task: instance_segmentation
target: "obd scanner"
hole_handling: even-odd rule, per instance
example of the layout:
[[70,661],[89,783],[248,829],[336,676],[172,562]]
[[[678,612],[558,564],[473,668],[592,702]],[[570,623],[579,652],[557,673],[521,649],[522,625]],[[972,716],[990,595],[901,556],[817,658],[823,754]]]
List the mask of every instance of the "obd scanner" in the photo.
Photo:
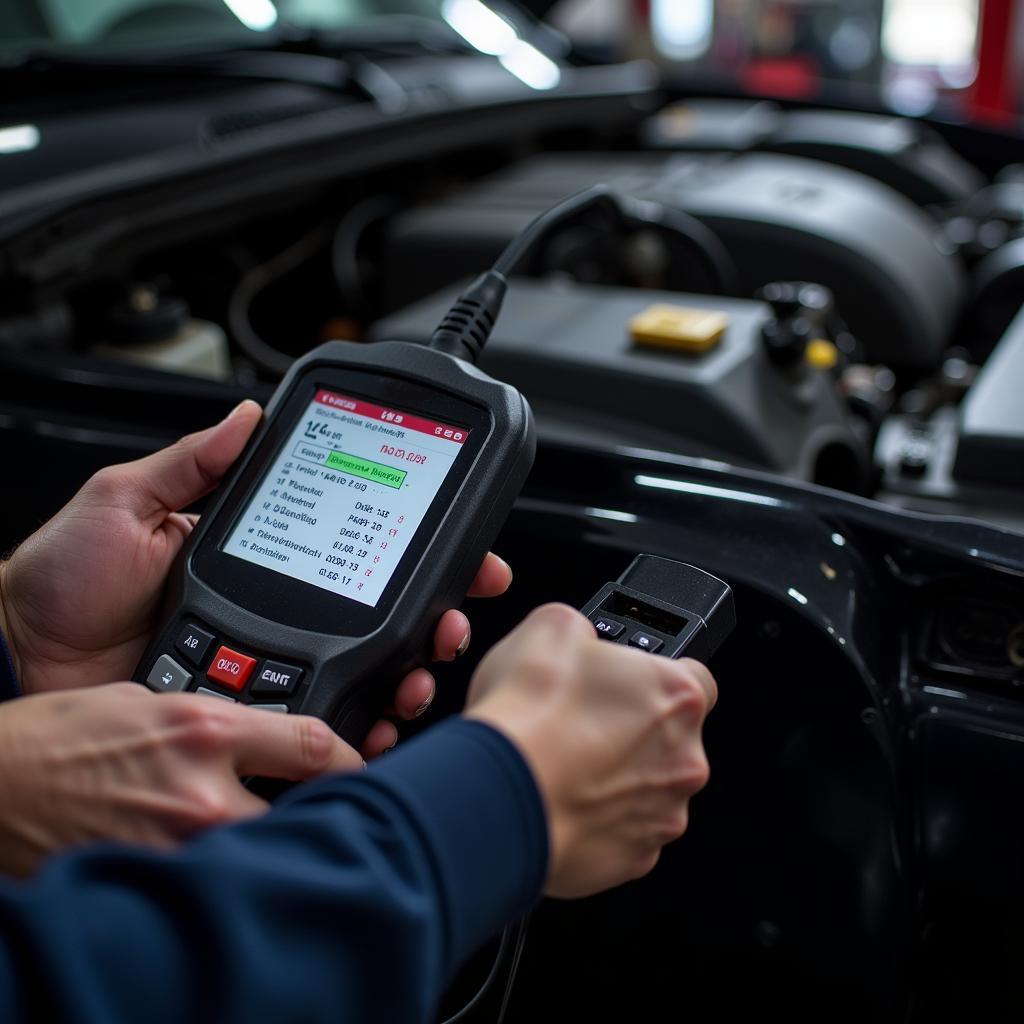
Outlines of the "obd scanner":
[[312,714],[329,722],[348,741],[357,744],[390,700],[397,680],[425,658],[437,620],[446,609],[458,605],[504,521],[533,463],[534,439],[531,412],[520,394],[449,354],[397,342],[361,346],[341,342],[324,345],[297,362],[269,404],[261,429],[201,520],[171,581],[170,613],[135,677],[159,692],[193,690],[278,712]]
[[618,202],[605,188],[594,188],[567,200],[536,219],[458,299],[426,346],[396,341],[363,345],[332,341],[294,363],[269,402],[262,424],[215,494],[171,571],[162,623],[133,677],[158,692],[194,691],[279,713],[304,713],[323,719],[356,747],[392,699],[396,684],[411,668],[429,661],[433,631],[444,610],[458,606],[502,526],[532,466],[536,442],[530,408],[519,391],[487,376],[474,365],[494,325],[511,271],[557,225],[597,210],[622,217]]

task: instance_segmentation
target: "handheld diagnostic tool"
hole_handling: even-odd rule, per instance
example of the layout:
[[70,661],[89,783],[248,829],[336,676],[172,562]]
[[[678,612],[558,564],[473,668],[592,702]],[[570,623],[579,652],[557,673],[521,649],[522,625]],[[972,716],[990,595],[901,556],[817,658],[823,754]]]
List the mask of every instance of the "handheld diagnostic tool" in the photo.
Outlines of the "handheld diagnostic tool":
[[204,514],[171,578],[168,616],[135,677],[157,691],[195,690],[277,711],[311,714],[327,720],[347,741],[358,743],[390,699],[397,679],[426,658],[434,626],[445,609],[458,605],[510,510],[532,464],[534,441],[530,410],[520,394],[447,353],[397,342],[365,346],[336,342],[319,347],[294,365],[267,407],[264,423]]
[[495,323],[510,271],[552,227],[597,205],[619,209],[611,194],[599,187],[571,198],[535,220],[458,299],[427,346],[391,341],[365,345],[333,341],[297,360],[268,404],[263,424],[215,494],[172,571],[163,621],[134,678],[159,692],[196,691],[278,712],[311,714],[328,722],[347,741],[357,746],[391,699],[398,680],[412,668],[428,661],[433,630],[445,609],[458,606],[504,522],[532,466],[535,444],[531,411],[520,393],[473,366]]

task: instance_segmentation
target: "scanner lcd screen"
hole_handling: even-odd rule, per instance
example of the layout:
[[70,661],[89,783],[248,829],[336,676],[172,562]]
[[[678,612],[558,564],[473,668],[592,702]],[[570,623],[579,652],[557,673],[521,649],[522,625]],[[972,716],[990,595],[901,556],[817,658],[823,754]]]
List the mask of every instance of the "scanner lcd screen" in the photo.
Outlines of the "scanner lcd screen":
[[470,429],[427,419],[412,413],[320,388],[263,475],[221,550],[228,554],[374,608],[469,436]]

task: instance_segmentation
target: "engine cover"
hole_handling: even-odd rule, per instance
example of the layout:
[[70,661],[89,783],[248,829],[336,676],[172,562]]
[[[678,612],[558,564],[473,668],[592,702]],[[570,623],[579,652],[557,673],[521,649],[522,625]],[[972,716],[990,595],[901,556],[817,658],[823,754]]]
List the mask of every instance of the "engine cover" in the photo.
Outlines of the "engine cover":
[[507,242],[535,216],[563,198],[596,183],[605,183],[625,194],[679,209],[704,222],[725,244],[738,270],[738,296],[749,297],[766,282],[783,279],[815,281],[833,290],[838,311],[863,345],[867,359],[913,370],[926,370],[939,364],[964,293],[963,273],[956,260],[936,247],[936,223],[903,196],[864,175],[805,159],[774,154],[694,155],[576,153],[533,157],[444,201],[410,211],[393,222],[384,259],[387,303],[394,309],[490,264]]
[[[521,389],[533,407],[540,431],[549,437],[669,451],[763,469],[854,491],[864,486],[868,449],[838,394],[832,374],[803,364],[785,369],[772,365],[761,341],[761,329],[773,316],[767,305],[755,301],[514,278],[500,318],[479,362],[484,371]],[[729,322],[717,344],[700,354],[651,349],[633,343],[630,321],[657,302],[722,313]],[[374,325],[374,339],[398,338],[425,343],[457,295],[457,288],[440,292]]]

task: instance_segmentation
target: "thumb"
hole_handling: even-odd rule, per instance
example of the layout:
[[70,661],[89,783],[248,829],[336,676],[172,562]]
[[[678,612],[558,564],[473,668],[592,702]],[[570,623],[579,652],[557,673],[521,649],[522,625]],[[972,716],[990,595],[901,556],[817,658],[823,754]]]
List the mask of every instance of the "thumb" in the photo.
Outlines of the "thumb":
[[262,410],[255,401],[245,400],[217,425],[200,432],[185,436],[171,446],[124,466],[125,474],[143,498],[138,512],[141,518],[174,512],[189,505],[214,489],[243,449],[261,419]]

